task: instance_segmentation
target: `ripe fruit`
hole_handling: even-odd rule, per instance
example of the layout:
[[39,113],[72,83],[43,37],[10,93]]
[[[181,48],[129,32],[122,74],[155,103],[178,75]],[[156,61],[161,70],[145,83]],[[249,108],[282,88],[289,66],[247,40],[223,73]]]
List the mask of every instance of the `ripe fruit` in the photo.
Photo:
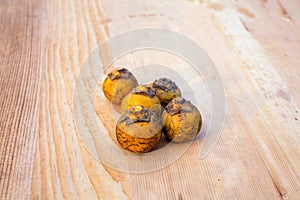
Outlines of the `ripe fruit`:
[[140,85],[132,90],[124,99],[121,105],[121,113],[123,113],[131,107],[135,105],[140,105],[151,110],[152,111],[156,114],[159,115],[161,114],[162,107],[159,100],[155,95],[155,91],[149,86],[145,85]]
[[136,79],[131,72],[124,68],[117,68],[108,74],[107,78],[104,81],[103,86],[103,90],[104,94],[108,100],[110,100],[113,104],[120,105],[125,96],[135,87],[139,84],[138,83]]
[[161,78],[157,80],[156,80],[151,84],[150,85],[153,90],[155,90],[156,94],[156,95],[159,99],[162,105],[165,106],[173,99],[177,97],[181,97],[181,92],[177,85],[171,80],[167,78]]
[[201,128],[202,124],[202,119],[201,115],[199,111],[190,101],[186,101],[183,97],[177,97],[170,102],[166,107],[162,115],[163,122],[164,126],[163,127],[163,131],[166,137],[174,142],[179,143],[190,141],[194,139],[199,132]]
[[116,127],[116,133],[117,139],[120,145],[123,149],[138,153],[143,153],[148,152],[156,147],[159,142],[161,138],[162,132],[162,126],[161,119],[150,110],[139,105],[132,107],[123,114],[118,121]]

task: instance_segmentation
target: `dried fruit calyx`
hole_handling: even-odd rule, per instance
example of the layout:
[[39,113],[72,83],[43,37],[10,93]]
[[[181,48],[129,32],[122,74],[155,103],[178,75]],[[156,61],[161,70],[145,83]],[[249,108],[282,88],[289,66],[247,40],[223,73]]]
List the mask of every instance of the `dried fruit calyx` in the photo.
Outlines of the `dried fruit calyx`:
[[131,73],[125,68],[118,68],[114,70],[108,74],[108,76],[111,80],[123,78],[128,79],[130,77]]
[[150,86],[146,85],[141,85],[137,87],[132,90],[132,94],[138,94],[146,96],[150,96],[152,99],[155,95],[155,92]]
[[126,125],[129,125],[138,122],[150,122],[151,118],[151,114],[149,109],[142,107],[144,106],[137,105],[136,106],[132,106],[120,120],[120,122],[126,121]]
[[166,106],[166,110],[170,115],[174,115],[177,114],[181,112],[192,112],[193,108],[191,102],[186,100],[185,99],[181,97],[178,97],[174,99]]
[[171,80],[167,78],[160,78],[159,80],[155,80],[153,84],[153,88],[158,88],[164,90],[166,92],[173,91],[171,90],[175,91],[178,88],[175,83],[176,82],[174,82]]

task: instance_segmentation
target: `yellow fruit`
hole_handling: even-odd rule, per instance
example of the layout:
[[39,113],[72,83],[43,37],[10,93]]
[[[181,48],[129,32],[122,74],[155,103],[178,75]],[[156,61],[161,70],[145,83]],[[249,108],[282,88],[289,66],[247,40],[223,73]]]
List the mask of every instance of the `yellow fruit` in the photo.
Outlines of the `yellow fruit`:
[[148,109],[138,105],[132,107],[123,114],[118,121],[116,127],[116,133],[117,139],[121,147],[126,150],[138,153],[143,153],[148,152],[156,147],[159,142],[161,138],[162,132],[162,123],[160,118]]
[[162,105],[165,106],[173,99],[177,97],[181,97],[181,92],[177,85],[171,80],[167,78],[161,78],[157,80],[156,80],[151,84],[150,85],[153,90],[155,90],[156,94],[156,95],[159,99]]
[[135,105],[140,105],[151,110],[152,111],[156,114],[160,115],[161,113],[162,107],[159,100],[155,95],[155,91],[150,88],[152,87],[145,85],[140,85],[132,90],[124,99],[121,105],[121,113],[123,113],[131,107]]
[[117,68],[108,74],[107,78],[104,81],[103,86],[103,90],[105,97],[113,103],[113,104],[120,105],[125,96],[135,87],[139,84],[138,83],[136,79],[131,72],[124,68]]
[[196,137],[200,130],[202,125],[202,119],[201,115],[199,111],[190,101],[186,101],[183,97],[177,97],[170,102],[166,107],[162,115],[163,122],[164,126],[163,127],[163,131],[167,138],[172,141],[178,143],[187,142],[192,140]]

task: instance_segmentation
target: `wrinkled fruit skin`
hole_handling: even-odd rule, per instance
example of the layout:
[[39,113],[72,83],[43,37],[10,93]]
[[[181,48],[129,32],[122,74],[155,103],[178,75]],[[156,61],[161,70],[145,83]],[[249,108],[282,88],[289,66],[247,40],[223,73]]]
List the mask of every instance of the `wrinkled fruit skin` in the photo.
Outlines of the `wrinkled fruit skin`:
[[122,148],[129,151],[137,153],[145,153],[150,151],[156,147],[160,140],[162,135],[162,123],[160,118],[159,118],[153,113],[149,110],[139,106],[140,107],[150,113],[148,120],[134,120],[136,115],[130,111],[127,112],[121,116],[116,126],[116,136],[119,143]]
[[127,69],[123,68],[118,68],[109,73],[103,83],[103,91],[106,98],[114,104],[119,105],[120,105],[125,96],[134,88],[139,85],[136,79]]
[[154,95],[152,95],[147,92],[144,93],[140,91],[149,90],[150,87],[149,86],[145,86],[141,85],[143,86],[139,86],[132,90],[132,92],[127,95],[122,102],[121,107],[121,113],[125,113],[129,108],[136,105],[140,105],[144,107],[149,109],[155,113],[155,114],[160,115],[162,111],[162,107],[159,100],[155,95],[155,92],[154,91],[150,89],[154,94]]
[[156,95],[160,101],[162,106],[166,106],[171,100],[177,97],[181,97],[181,92],[178,86],[171,80],[167,78],[161,78],[157,80],[150,84],[151,89],[152,87],[154,91],[155,89]]
[[170,114],[167,109],[163,111],[162,117],[164,126],[163,127],[163,131],[167,138],[172,141],[177,143],[181,143],[190,141],[194,139],[200,131],[202,124],[202,119],[201,115],[199,111],[195,106],[191,104],[190,107],[191,110],[187,111],[180,111],[176,113],[172,113]]

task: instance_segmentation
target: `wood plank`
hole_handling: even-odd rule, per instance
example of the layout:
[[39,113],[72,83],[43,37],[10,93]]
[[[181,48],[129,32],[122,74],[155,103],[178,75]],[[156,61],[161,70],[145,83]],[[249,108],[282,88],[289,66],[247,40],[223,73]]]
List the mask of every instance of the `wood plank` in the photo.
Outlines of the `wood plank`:
[[[234,199],[300,199],[300,139],[299,92],[300,36],[298,1],[264,0],[229,1],[213,0],[143,0],[56,0],[45,3],[35,1],[23,2],[22,1],[0,2],[0,78],[0,120],[0,199],[27,198],[40,199]],[[73,89],[78,71],[91,52],[105,39],[125,31],[146,27],[170,29],[185,34],[199,44],[213,61],[222,79],[226,96],[226,118],[221,137],[213,151],[203,159],[199,158],[204,138],[197,139],[185,154],[172,164],[162,169],[149,173],[139,174],[120,172],[102,164],[91,154],[81,139],[73,117]],[[181,59],[171,54],[150,50],[141,50],[121,57],[116,64],[134,67],[152,64],[158,64],[175,68],[188,64]],[[107,103],[96,99],[95,109],[103,123],[113,134],[113,116],[105,115],[110,109]],[[201,106],[205,120],[211,116],[205,104]],[[209,126],[208,122],[204,121],[203,133]],[[209,101],[209,95],[205,94],[202,102]],[[99,77],[91,77],[96,81]],[[88,121],[87,117],[82,119]]]
[[0,103],[1,107],[0,112],[0,199],[30,198],[31,190],[29,186],[32,182],[33,164],[35,152],[35,146],[38,134],[39,100],[39,92],[41,83],[44,51],[43,45],[45,24],[42,20],[44,6],[41,1],[22,2],[18,1],[1,1],[0,4],[0,57],[1,55],[0,64]]
[[[51,22],[47,39],[47,64],[45,70],[45,77],[41,93],[42,98],[41,101],[40,130],[39,149],[40,154],[36,156],[35,175],[33,178],[32,193],[35,198],[76,199],[91,199],[100,198],[107,199],[111,198],[118,199],[123,199],[125,196],[119,183],[113,180],[103,167],[92,158],[81,145],[75,130],[75,126],[73,122],[71,110],[72,106],[71,101],[73,90],[73,81],[78,70],[86,58],[89,52],[93,49],[102,41],[105,34],[105,27],[91,22],[91,17],[100,19],[101,13],[100,6],[96,4],[101,2],[89,1],[58,1],[54,3],[49,3],[47,17]],[[95,32],[92,24],[97,25],[97,35]]]

